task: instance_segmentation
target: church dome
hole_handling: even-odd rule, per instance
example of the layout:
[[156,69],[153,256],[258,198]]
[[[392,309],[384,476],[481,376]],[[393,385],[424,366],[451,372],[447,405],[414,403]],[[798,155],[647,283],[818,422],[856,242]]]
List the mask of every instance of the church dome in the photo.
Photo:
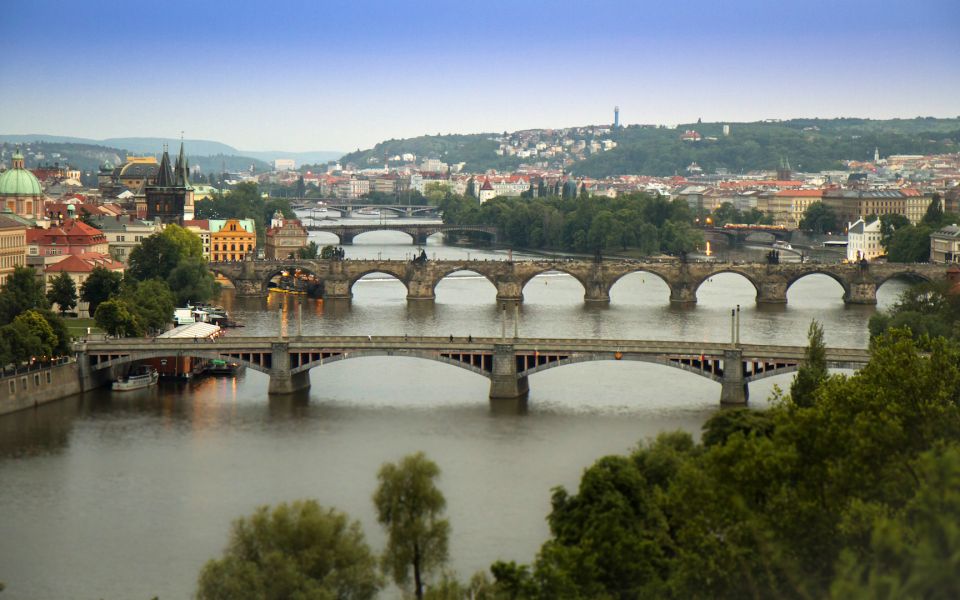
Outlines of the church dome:
[[14,168],[0,174],[0,196],[12,196],[16,197],[27,196],[42,196],[42,188],[37,178],[28,170],[21,168]]

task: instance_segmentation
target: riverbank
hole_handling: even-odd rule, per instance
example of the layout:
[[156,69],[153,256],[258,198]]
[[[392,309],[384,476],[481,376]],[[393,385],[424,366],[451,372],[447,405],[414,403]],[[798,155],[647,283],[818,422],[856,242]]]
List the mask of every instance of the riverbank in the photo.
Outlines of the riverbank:
[[81,393],[83,389],[78,364],[74,361],[65,362],[46,367],[33,367],[4,372],[0,377],[0,415],[38,406],[73,395]]

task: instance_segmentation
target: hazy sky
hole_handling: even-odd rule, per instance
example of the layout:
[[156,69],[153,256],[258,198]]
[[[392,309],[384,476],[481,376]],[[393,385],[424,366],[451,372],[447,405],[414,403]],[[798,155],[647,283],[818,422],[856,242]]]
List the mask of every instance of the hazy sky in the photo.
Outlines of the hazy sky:
[[385,139],[437,133],[495,131],[612,122],[612,107],[619,104],[623,123],[679,123],[701,119],[738,121],[806,116],[914,117],[960,115],[960,0],[873,1],[848,0],[739,0],[425,1],[149,0],[145,2],[10,0],[0,15],[0,133],[42,133],[90,137],[155,136],[213,139],[247,150],[352,150]]

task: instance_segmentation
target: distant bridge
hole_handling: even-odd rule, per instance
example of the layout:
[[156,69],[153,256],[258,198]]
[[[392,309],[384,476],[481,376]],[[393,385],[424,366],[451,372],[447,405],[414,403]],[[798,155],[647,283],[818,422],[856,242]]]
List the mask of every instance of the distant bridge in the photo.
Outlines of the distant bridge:
[[787,263],[775,265],[763,263],[612,260],[608,261],[566,260],[506,261],[431,260],[424,263],[396,260],[319,260],[250,261],[210,263],[210,269],[232,281],[239,295],[265,295],[268,290],[268,283],[281,272],[299,269],[313,274],[322,282],[324,299],[348,299],[352,297],[352,287],[360,278],[372,273],[381,273],[395,277],[406,286],[408,300],[434,300],[436,285],[450,274],[462,271],[476,272],[496,286],[498,302],[519,302],[523,300],[523,288],[534,277],[545,272],[563,272],[576,278],[585,290],[584,300],[590,302],[610,302],[610,288],[623,276],[637,272],[649,273],[663,280],[670,289],[670,303],[691,305],[697,301],[697,289],[710,278],[721,273],[733,273],[743,276],[755,287],[757,303],[786,304],[788,288],[802,278],[814,274],[828,275],[843,288],[843,301],[852,304],[876,304],[876,290],[884,282],[893,278],[926,281],[941,279],[946,275],[946,265],[881,263],[853,264]]
[[[83,372],[88,374],[108,369],[118,372],[133,362],[151,358],[171,356],[230,360],[270,376],[269,393],[290,393],[310,387],[309,371],[313,368],[342,360],[365,357],[400,356],[432,360],[461,368],[491,379],[489,397],[493,400],[525,398],[529,391],[528,377],[545,370],[575,363],[605,360],[641,361],[679,369],[721,383],[721,404],[746,404],[750,381],[795,371],[803,360],[805,348],[797,346],[734,344],[706,342],[583,339],[510,338],[320,336],[279,338],[227,336],[214,341],[174,339],[127,339],[81,342],[75,348]],[[869,362],[869,350],[828,347],[826,353],[827,367],[857,369]]]
[[415,245],[426,245],[428,237],[437,233],[456,232],[478,232],[486,234],[493,244],[497,242],[498,232],[497,227],[479,226],[469,226],[448,225],[440,223],[414,224],[408,224],[387,222],[387,223],[353,224],[307,225],[306,229],[310,231],[327,232],[338,236],[340,245],[347,245],[352,244],[355,237],[360,234],[372,231],[399,231],[410,235]]
[[[386,210],[401,216],[421,216],[436,215],[440,213],[440,207],[433,205],[387,204],[377,204],[366,202],[361,199],[353,201],[346,201],[334,199],[321,200],[327,208],[336,210],[344,217],[351,217],[355,211],[363,209]],[[296,210],[309,211],[317,207],[311,204],[312,200],[308,199],[295,206]]]

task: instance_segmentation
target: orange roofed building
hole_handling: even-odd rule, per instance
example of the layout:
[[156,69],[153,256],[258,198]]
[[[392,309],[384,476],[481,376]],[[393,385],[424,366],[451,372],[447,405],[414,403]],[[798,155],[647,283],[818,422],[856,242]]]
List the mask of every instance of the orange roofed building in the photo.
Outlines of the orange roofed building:
[[[45,289],[50,290],[52,279],[62,273],[67,273],[73,280],[79,296],[81,287],[95,267],[101,267],[111,271],[124,273],[124,263],[114,260],[108,253],[94,252],[84,252],[86,253],[71,254],[56,263],[47,265],[44,269],[43,274]],[[89,313],[89,304],[79,299],[76,309],[79,317],[93,317]]]
[[28,251],[27,263],[35,268],[42,269],[46,266],[63,260],[66,256],[90,253],[108,254],[109,250],[107,237],[102,231],[75,219],[66,219],[62,225],[54,225],[47,229],[39,228],[28,229],[26,233],[26,239]]

